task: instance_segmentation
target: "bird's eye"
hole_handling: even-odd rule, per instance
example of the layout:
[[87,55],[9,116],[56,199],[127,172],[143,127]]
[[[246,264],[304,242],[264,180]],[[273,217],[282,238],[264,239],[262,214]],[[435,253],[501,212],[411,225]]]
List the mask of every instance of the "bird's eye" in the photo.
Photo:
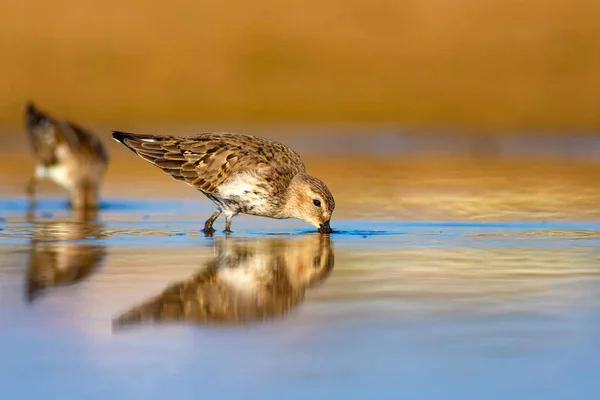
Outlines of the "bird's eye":
[[322,206],[321,205],[321,204],[320,200],[316,199],[314,199],[313,202],[314,205],[318,207]]

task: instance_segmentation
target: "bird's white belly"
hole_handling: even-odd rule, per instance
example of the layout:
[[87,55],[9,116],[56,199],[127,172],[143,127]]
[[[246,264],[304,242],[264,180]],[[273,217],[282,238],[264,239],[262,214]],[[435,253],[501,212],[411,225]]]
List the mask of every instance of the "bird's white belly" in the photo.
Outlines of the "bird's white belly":
[[42,179],[46,178],[53,181],[64,188],[69,188],[72,182],[71,175],[67,167],[61,164],[49,167],[38,165],[36,169],[36,177]]
[[270,210],[269,196],[265,189],[257,185],[257,179],[255,175],[248,173],[241,173],[220,186],[219,185],[217,197],[223,200],[223,205],[224,211],[230,211],[234,213],[240,212],[255,215],[262,215],[269,214]]

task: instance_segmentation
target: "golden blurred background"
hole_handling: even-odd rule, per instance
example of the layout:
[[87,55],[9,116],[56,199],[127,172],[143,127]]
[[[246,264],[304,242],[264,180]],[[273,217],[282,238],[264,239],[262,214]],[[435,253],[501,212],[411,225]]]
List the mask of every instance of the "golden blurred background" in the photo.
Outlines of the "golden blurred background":
[[510,131],[592,132],[600,130],[600,4],[595,0],[379,0],[281,1],[267,0],[218,2],[201,0],[142,1],[22,0],[3,3],[0,15],[0,126],[20,127],[23,103],[29,98],[56,115],[88,124],[188,124],[220,121],[340,123],[387,123],[430,129],[457,129],[482,133]]

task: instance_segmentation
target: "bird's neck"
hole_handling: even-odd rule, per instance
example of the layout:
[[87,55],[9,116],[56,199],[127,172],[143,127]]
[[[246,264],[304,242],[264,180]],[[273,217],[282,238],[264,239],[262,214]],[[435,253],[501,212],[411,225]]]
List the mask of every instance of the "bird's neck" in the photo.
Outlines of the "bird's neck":
[[301,184],[302,174],[297,174],[299,175],[294,176],[287,187],[283,196],[284,200],[281,206],[278,217],[283,219],[290,218],[300,218],[299,213],[300,208],[300,204]]

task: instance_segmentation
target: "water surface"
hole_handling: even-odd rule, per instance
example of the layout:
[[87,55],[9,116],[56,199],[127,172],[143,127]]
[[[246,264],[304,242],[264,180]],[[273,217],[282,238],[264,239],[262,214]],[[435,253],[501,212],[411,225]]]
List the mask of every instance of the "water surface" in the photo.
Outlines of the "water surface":
[[[385,398],[596,398],[600,391],[595,375],[599,359],[600,315],[600,190],[597,184],[600,168],[597,158],[478,156],[474,155],[397,157],[382,153],[359,154],[351,150],[333,157],[307,157],[307,167],[330,184],[338,205],[331,225],[339,232],[325,237],[300,221],[242,217],[234,219],[232,236],[219,232],[208,238],[200,230],[214,205],[190,189],[118,152],[106,185],[102,208],[96,216],[71,214],[60,191],[47,184],[36,210],[28,213],[21,189],[28,176],[27,167],[1,176],[6,195],[0,199],[0,385],[4,397],[125,398],[203,397],[298,398],[312,397]],[[587,153],[599,154],[592,145]]]

